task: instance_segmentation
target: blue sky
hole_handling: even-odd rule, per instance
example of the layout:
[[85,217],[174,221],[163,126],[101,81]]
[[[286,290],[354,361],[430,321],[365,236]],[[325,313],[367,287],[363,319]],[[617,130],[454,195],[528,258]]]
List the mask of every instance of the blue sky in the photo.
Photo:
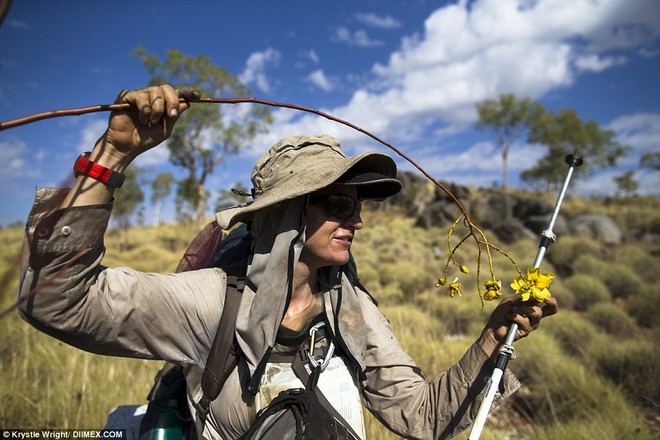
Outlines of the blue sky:
[[[0,30],[0,120],[4,121],[39,111],[111,103],[119,90],[138,88],[147,83],[147,73],[131,53],[138,44],[161,56],[171,47],[192,55],[203,54],[244,81],[256,97],[317,108],[361,126],[403,150],[438,179],[486,187],[501,181],[501,162],[498,149],[488,133],[474,131],[475,103],[507,93],[539,99],[550,109],[575,108],[584,120],[593,119],[618,133],[618,141],[633,147],[617,169],[601,172],[571,190],[584,195],[613,193],[612,176],[632,168],[644,194],[660,194],[660,173],[637,169],[641,154],[660,149],[660,3],[656,0],[501,0],[450,1],[400,0],[376,1],[258,1],[14,0]],[[90,148],[106,126],[107,113],[47,120],[0,132],[0,226],[26,218],[36,186],[60,186],[66,181],[77,154]],[[278,139],[293,134],[326,132],[337,136],[348,153],[385,148],[362,135],[316,116],[275,109],[276,123],[268,134],[256,138],[239,157],[231,157],[209,180],[209,190],[228,188],[240,181],[247,185],[252,163]],[[539,146],[526,146],[523,139],[511,149],[510,176],[514,186],[518,175],[545,152]],[[147,153],[136,162],[152,174],[169,169],[165,147]],[[168,203],[165,216],[170,215],[173,207]],[[398,159],[401,169],[412,168]]]

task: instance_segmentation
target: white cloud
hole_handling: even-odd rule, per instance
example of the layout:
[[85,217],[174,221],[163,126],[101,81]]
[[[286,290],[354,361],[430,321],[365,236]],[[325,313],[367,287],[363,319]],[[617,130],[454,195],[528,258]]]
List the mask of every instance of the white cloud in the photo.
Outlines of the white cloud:
[[617,140],[624,145],[631,147],[631,151],[620,161],[620,165],[633,168],[638,166],[640,157],[645,153],[656,151],[660,150],[660,114],[644,113],[625,115],[619,117],[610,123],[607,128],[611,129],[617,133]]
[[349,46],[366,47],[372,47],[381,46],[385,43],[379,40],[371,39],[366,31],[360,30],[352,31],[345,27],[340,27],[335,32],[332,38],[335,41],[348,44]]
[[357,20],[367,25],[378,28],[387,29],[395,29],[401,27],[401,22],[389,15],[385,16],[380,16],[376,14],[372,13],[365,13],[363,14],[357,14],[356,17]]
[[80,132],[80,139],[77,146],[77,151],[80,153],[91,150],[97,141],[105,131],[108,126],[108,119],[92,119],[83,126]]
[[315,50],[312,49],[302,54],[307,58],[314,64],[318,64],[320,61],[320,59],[318,55]]
[[[391,53],[387,63],[373,65],[373,78],[364,88],[356,90],[346,105],[330,110],[332,114],[367,125],[386,137],[399,134],[392,127],[404,117],[411,124],[428,124],[429,119],[446,124],[445,130],[456,132],[471,125],[476,118],[475,103],[504,93],[540,98],[557,89],[569,86],[585,71],[600,71],[624,62],[626,57],[600,52],[626,45],[631,48],[657,38],[660,33],[660,19],[656,25],[651,19],[650,5],[656,0],[640,0],[630,9],[628,0],[577,0],[568,5],[562,0],[517,1],[513,0],[464,0],[437,9],[426,19],[423,33],[405,37],[399,49]],[[338,40],[355,43],[355,34],[346,28],[340,28],[335,36]],[[640,31],[625,39],[620,29],[647,29],[645,41],[637,37]]]
[[591,55],[580,56],[576,58],[575,65],[579,70],[584,71],[600,72],[614,66],[624,64],[627,62],[627,58],[623,56],[615,57],[602,57],[596,54],[589,54]]
[[317,87],[327,92],[333,90],[334,86],[332,82],[325,74],[322,69],[318,69],[308,75],[307,78],[308,81],[313,84]]
[[239,78],[244,84],[249,85],[253,84],[259,90],[263,92],[269,92],[271,88],[266,72],[268,68],[279,63],[281,56],[280,52],[272,48],[269,48],[263,51],[252,53],[248,58],[244,70],[239,76]]
[[[454,145],[454,135],[471,128],[476,118],[475,103],[505,93],[541,98],[558,89],[570,86],[578,76],[588,72],[598,73],[628,61],[660,35],[660,20],[652,20],[660,8],[650,8],[656,0],[640,0],[631,8],[629,0],[576,0],[568,4],[562,0],[517,1],[513,0],[465,0],[436,9],[426,20],[423,33],[407,36],[385,63],[373,65],[371,80],[362,88],[357,89],[345,104],[325,111],[370,131],[398,146],[406,146],[405,151],[442,178],[450,175],[458,181],[488,184],[501,180],[501,162],[498,150],[487,151],[486,144],[476,144],[459,154],[452,152],[465,145]],[[360,151],[370,142],[361,134],[319,117],[278,111],[278,120],[269,136],[258,140],[258,145],[270,145],[283,136],[300,133],[328,133],[339,137],[349,153]],[[659,138],[656,115],[637,116],[614,120],[610,128],[617,128],[621,143],[635,144],[635,151],[649,151],[652,137]],[[518,146],[510,159],[511,179],[546,152],[542,148]],[[347,43],[355,41],[355,34],[343,27],[334,37]],[[601,180],[594,186],[613,187]],[[429,141],[420,149],[420,139]]]
[[0,141],[0,164],[2,164],[2,172],[0,172],[0,181],[7,181],[14,178],[25,176],[36,176],[39,174],[36,170],[24,157],[28,151],[27,146],[23,140],[12,137],[11,138]]

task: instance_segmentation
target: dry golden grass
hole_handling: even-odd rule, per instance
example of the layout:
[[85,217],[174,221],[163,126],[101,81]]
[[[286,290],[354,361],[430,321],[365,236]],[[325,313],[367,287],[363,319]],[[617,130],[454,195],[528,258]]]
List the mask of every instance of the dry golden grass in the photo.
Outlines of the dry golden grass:
[[[634,328],[636,340],[621,339],[603,330],[602,317],[595,326],[584,312],[566,310],[547,321],[537,333],[515,345],[518,356],[509,366],[524,381],[525,390],[494,413],[482,436],[484,440],[510,438],[533,439],[657,439],[658,431],[643,416],[658,417],[658,388],[652,366],[657,364],[658,349],[651,328],[658,327],[657,315],[644,314],[633,295],[620,305],[624,311],[637,310],[643,326]],[[354,249],[362,281],[376,298],[403,346],[418,363],[427,377],[437,374],[457,360],[478,334],[494,304],[488,302],[483,308],[474,290],[475,252],[469,245],[461,249],[460,259],[470,267],[471,275],[462,275],[465,287],[464,297],[448,298],[445,291],[434,287],[435,280],[441,275],[446,257],[446,231],[413,229],[411,220],[394,213],[365,212],[366,228],[358,233]],[[81,428],[102,426],[109,410],[116,405],[143,403],[160,363],[95,356],[67,346],[38,332],[12,313],[0,321],[1,349],[0,428],[36,427]],[[168,225],[157,228],[141,228],[123,232],[113,230],[108,237],[105,264],[133,266],[143,270],[165,272],[173,270],[194,231],[180,225]],[[15,263],[22,238],[21,230],[0,230],[0,274],[10,273],[2,284],[2,305],[5,309],[13,303],[17,280]],[[657,263],[645,248],[626,245],[619,256],[605,262],[634,270],[629,264],[644,264],[636,274],[643,284],[640,295],[650,298],[650,286],[657,281],[658,271],[643,269]],[[544,270],[568,267],[586,248],[598,254],[601,245],[579,239],[570,242],[550,261],[544,262]],[[537,242],[524,241],[506,248],[523,268],[534,258]],[[371,439],[397,439],[369,415],[367,419],[367,431]],[[500,278],[509,279],[516,273],[506,259],[496,256],[495,268]],[[564,292],[562,278],[555,280],[556,291],[570,299],[574,292]],[[574,201],[573,212],[583,208]],[[605,304],[615,304],[614,300],[604,299]],[[618,364],[626,366],[625,370],[616,370]],[[645,404],[655,405],[655,413]],[[467,439],[467,432],[457,438]],[[649,390],[652,395],[640,396]]]

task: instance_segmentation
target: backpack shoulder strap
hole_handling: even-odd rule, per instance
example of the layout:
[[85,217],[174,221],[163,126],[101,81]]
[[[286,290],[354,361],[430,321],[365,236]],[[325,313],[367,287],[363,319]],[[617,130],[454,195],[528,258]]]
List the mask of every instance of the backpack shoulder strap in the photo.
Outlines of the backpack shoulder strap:
[[236,366],[238,361],[237,350],[234,339],[234,331],[244,285],[244,278],[231,275],[227,277],[227,286],[224,307],[216,335],[213,341],[202,377],[201,384],[203,396],[196,406],[198,417],[203,423],[207,417],[211,401],[216,399],[227,379]]
[[302,360],[303,356],[297,354],[292,364],[292,368],[297,377],[301,380],[305,387],[313,393],[323,408],[348,431],[352,437],[349,439],[359,439],[361,438],[354,430],[350,424],[340,413],[327,399],[320,389],[316,384],[318,377],[313,378],[312,375],[320,373],[320,367],[317,367],[316,372],[313,371],[311,376],[307,371]]

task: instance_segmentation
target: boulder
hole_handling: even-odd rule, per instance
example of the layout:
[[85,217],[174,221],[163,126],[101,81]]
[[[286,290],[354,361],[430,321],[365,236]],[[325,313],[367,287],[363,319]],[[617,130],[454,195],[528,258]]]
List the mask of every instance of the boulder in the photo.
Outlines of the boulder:
[[[525,218],[521,218],[521,220],[525,226],[534,234],[540,237],[542,232],[547,229],[550,219],[550,215],[535,215]],[[553,228],[553,232],[557,237],[566,235],[570,233],[570,229],[567,220],[563,215],[559,214],[556,219]]]
[[571,234],[579,236],[585,236],[609,245],[620,244],[623,238],[622,230],[616,225],[612,219],[605,215],[597,214],[583,214],[575,217],[569,223]]
[[512,218],[507,221],[496,224],[490,227],[490,228],[501,243],[510,244],[522,239],[532,239],[536,236],[528,229],[525,226],[520,220]]

